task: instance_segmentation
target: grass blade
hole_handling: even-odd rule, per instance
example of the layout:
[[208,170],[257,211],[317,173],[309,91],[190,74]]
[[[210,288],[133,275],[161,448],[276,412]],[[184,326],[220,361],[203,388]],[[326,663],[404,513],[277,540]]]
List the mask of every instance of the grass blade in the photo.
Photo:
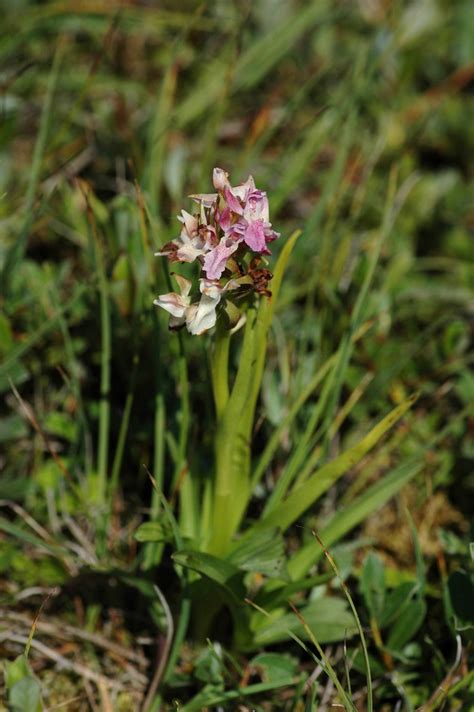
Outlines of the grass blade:
[[41,116],[39,130],[34,149],[25,202],[24,211],[25,218],[19,236],[7,254],[2,272],[1,291],[6,295],[9,289],[11,278],[20,263],[25,252],[29,234],[33,223],[35,198],[40,178],[41,165],[46,146],[48,132],[53,106],[53,99],[59,75],[64,45],[61,40],[55,53],[49,78],[45,100]]
[[285,501],[252,528],[258,529],[262,527],[277,526],[284,531],[330,487],[336,482],[339,477],[361,460],[364,455],[372,449],[382,437],[407,411],[417,399],[417,395],[412,395],[393,410],[374,427],[361,441],[312,474],[304,484],[292,491]]

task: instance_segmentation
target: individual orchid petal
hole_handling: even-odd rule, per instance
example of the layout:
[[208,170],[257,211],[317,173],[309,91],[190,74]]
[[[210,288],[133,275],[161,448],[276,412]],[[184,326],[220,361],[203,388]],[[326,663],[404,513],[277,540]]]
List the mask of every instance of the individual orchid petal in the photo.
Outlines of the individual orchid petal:
[[182,317],[178,317],[170,316],[169,322],[168,326],[170,330],[176,330],[181,328],[186,322],[186,317],[184,314]]
[[193,263],[197,258],[197,257],[201,256],[207,252],[207,250],[202,248],[196,248],[192,242],[187,242],[180,247],[176,252],[177,258],[182,262]]
[[264,225],[265,233],[265,238],[267,242],[270,242],[276,240],[280,235],[280,233],[275,232],[271,227],[271,223],[267,223]]
[[246,203],[243,215],[250,222],[257,220],[262,220],[268,223],[269,217],[269,208],[268,199],[265,192],[256,190],[249,194]]
[[218,222],[222,230],[226,231],[231,227],[232,223],[232,215],[231,211],[229,207],[225,207],[222,211],[218,216]]
[[219,244],[204,257],[204,270],[208,279],[219,279],[224,271],[227,260],[238,248],[238,244],[230,240],[223,238]]
[[244,183],[234,187],[232,187],[232,191],[234,195],[240,199],[245,202],[247,199],[248,195],[256,189],[255,183],[253,177],[250,175]]
[[175,261],[176,257],[176,253],[178,248],[180,244],[180,239],[166,243],[162,248],[162,249],[154,253],[155,256],[163,256],[167,257],[170,261]]
[[209,225],[202,225],[199,230],[199,235],[203,241],[203,245],[207,251],[216,247],[219,241],[217,235],[216,230],[213,226]]
[[257,220],[249,223],[245,231],[244,241],[253,251],[259,253],[264,252],[269,248],[266,248],[264,225],[262,220]]
[[216,299],[220,299],[222,292],[226,289],[220,286],[219,280],[210,280],[212,279],[200,278],[200,292],[211,298]]
[[241,242],[244,238],[247,227],[247,222],[245,219],[241,219],[237,222],[232,224],[229,228],[225,233],[226,238],[231,239],[235,242]]
[[181,295],[184,298],[188,297],[192,286],[192,282],[183,276],[178,274],[173,275],[177,282],[180,289]]
[[243,209],[241,204],[238,199],[233,193],[229,187],[225,187],[224,192],[224,196],[228,206],[231,211],[239,215],[243,215]]
[[230,185],[228,178],[228,173],[221,168],[215,167],[213,170],[213,182],[214,188],[218,191],[222,193],[225,187]]
[[185,316],[187,307],[189,306],[189,297],[184,297],[175,293],[167,293],[159,296],[153,303],[157,306],[159,306],[169,312],[173,317],[182,318]]
[[201,204],[205,207],[212,207],[215,203],[218,197],[218,193],[213,193],[209,194],[195,194],[188,196],[196,202]]
[[179,221],[184,224],[187,234],[191,237],[197,233],[198,226],[198,222],[197,218],[186,211],[182,209],[181,216],[177,216]]
[[186,311],[186,325],[189,332],[194,335],[199,335],[210,329],[215,325],[217,317],[216,308],[220,300],[220,294],[216,299],[203,294],[198,305],[193,305]]

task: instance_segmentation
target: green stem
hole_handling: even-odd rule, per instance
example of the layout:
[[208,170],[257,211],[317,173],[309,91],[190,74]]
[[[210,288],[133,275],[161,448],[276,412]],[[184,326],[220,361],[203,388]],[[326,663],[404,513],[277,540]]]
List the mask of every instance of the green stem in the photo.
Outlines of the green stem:
[[[139,363],[139,358],[136,353],[133,358],[133,365],[129,389],[126,397],[124,411],[120,426],[116,450],[113,462],[111,476],[109,484],[109,494],[112,502],[113,497],[119,481],[120,472],[122,464],[125,445],[133,403],[137,371]],[[161,483],[158,484],[161,488]]]
[[192,479],[192,474],[187,469],[187,451],[190,417],[189,385],[187,365],[182,334],[179,334],[180,344],[179,371],[179,382],[181,403],[179,436],[178,443],[178,456],[173,481],[173,486],[178,486],[180,494],[180,528],[183,536],[195,539],[197,535],[198,519],[198,483]]
[[111,359],[111,325],[108,286],[101,246],[93,225],[93,233],[99,282],[101,331],[101,368],[99,422],[98,453],[98,499],[100,504],[104,504],[107,491],[108,463],[109,435],[110,427],[110,404],[109,399],[111,379],[110,365]]
[[255,324],[255,311],[251,309],[248,313],[239,367],[232,391],[218,425],[216,441],[216,475],[213,508],[213,523],[211,535],[210,552],[219,555],[226,551],[240,519],[242,508],[242,502],[247,502],[249,487],[249,445],[246,428],[248,414],[244,412],[249,406],[250,393],[254,373],[253,369],[255,358],[256,337]]
[[211,373],[213,390],[217,419],[218,423],[223,414],[229,398],[228,368],[230,340],[230,331],[218,322],[217,328],[215,345],[211,359]]
[[[153,473],[157,488],[153,488],[150,512],[150,521],[157,521],[159,516],[161,505],[161,497],[160,493],[163,489],[164,472],[165,436],[165,408],[163,394],[157,393],[155,400],[154,444],[154,458]],[[160,561],[163,550],[163,543],[150,542],[145,545],[145,550],[143,567],[145,570],[157,565]]]

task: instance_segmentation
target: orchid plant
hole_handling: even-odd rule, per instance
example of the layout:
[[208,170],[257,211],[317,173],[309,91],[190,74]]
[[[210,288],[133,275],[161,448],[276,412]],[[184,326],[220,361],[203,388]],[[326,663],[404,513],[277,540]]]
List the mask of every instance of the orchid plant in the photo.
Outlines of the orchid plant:
[[[258,461],[252,464],[251,445],[256,410],[266,360],[267,338],[285,268],[300,232],[296,231],[284,242],[272,273],[268,268],[269,245],[279,237],[270,224],[268,198],[250,176],[243,184],[231,186],[228,175],[221,167],[213,170],[214,193],[190,195],[197,207],[194,213],[180,212],[181,234],[157,252],[171,263],[198,263],[198,284],[180,274],[173,274],[180,291],[161,294],[153,303],[170,313],[169,329],[186,328],[193,335],[201,335],[213,330],[210,341],[210,368],[216,417],[214,441],[214,471],[208,476],[201,476],[185,463],[178,464],[184,475],[175,485],[180,497],[178,530],[165,500],[164,505],[172,526],[176,550],[173,557],[179,571],[191,569],[220,592],[204,610],[199,602],[203,600],[202,590],[195,594],[201,638],[207,636],[213,616],[224,602],[233,613],[236,646],[244,648],[255,646],[267,634],[279,641],[278,620],[269,624],[259,613],[243,611],[247,572],[260,572],[270,579],[261,589],[258,600],[275,608],[282,617],[281,602],[289,591],[307,588],[306,578],[322,552],[311,542],[303,546],[290,562],[286,561],[283,533],[349,469],[361,460],[415,401],[409,397],[375,425],[366,436],[333,459],[320,465],[317,447],[312,453],[307,446],[316,427],[319,410],[315,408],[310,420],[308,441],[299,445],[284,468],[257,522],[243,522],[254,488],[259,484],[278,446],[280,430],[271,437]],[[368,504],[380,506],[419,470],[419,462],[395,472],[383,483],[375,485],[342,512],[337,512],[321,534],[328,545],[336,541],[365,517]],[[355,311],[350,333],[337,351],[316,373],[290,409],[281,426],[287,428],[320,383],[328,390],[340,363],[348,359],[352,344],[365,332],[362,306]],[[163,541],[160,526],[156,535],[145,528],[139,536],[141,541]],[[337,611],[338,635],[346,636],[349,622]],[[179,647],[179,635],[174,644],[170,667]],[[244,335],[239,339],[232,337],[240,328]],[[231,340],[236,342],[231,360]],[[321,408],[328,393],[321,395]]]
[[[250,465],[249,446],[254,413],[263,371],[263,358],[257,355],[257,348],[263,356],[270,319],[262,320],[271,303],[271,292],[268,287],[273,275],[267,267],[264,259],[271,254],[268,245],[279,237],[269,221],[269,205],[266,193],[257,189],[252,175],[241,185],[231,186],[228,175],[222,168],[214,168],[213,175],[215,193],[190,195],[198,207],[193,215],[183,209],[178,219],[182,225],[179,237],[165,245],[156,255],[165,257],[172,263],[199,263],[199,297],[194,298],[192,281],[178,274],[173,274],[180,291],[160,295],[154,303],[170,313],[169,329],[187,328],[192,335],[201,335],[216,326],[211,365],[214,398],[218,423],[216,441],[216,470],[213,486],[206,486],[201,503],[190,513],[188,503],[201,499],[191,478],[184,484],[181,508],[187,535],[200,542],[200,547],[216,553],[225,552],[245,510],[250,494]],[[245,332],[239,366],[232,391],[229,391],[229,336],[245,325]],[[201,521],[200,532],[189,526],[192,521]]]

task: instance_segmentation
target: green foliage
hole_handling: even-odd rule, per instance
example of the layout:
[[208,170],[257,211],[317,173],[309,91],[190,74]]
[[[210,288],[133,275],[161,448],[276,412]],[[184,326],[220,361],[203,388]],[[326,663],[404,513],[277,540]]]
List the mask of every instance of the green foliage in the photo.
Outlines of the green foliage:
[[[353,617],[349,611],[345,602],[338,598],[318,598],[301,609],[300,613],[320,644],[348,639],[356,635],[356,628]],[[255,632],[255,645],[259,646],[282,642],[288,639],[288,631],[307,641],[309,637],[302,624],[291,612],[272,621],[260,625]]]
[[5,682],[8,693],[8,699],[12,712],[42,712],[43,708],[41,697],[40,683],[33,674],[29,665],[26,655],[22,654],[17,657],[14,661],[5,663]]

